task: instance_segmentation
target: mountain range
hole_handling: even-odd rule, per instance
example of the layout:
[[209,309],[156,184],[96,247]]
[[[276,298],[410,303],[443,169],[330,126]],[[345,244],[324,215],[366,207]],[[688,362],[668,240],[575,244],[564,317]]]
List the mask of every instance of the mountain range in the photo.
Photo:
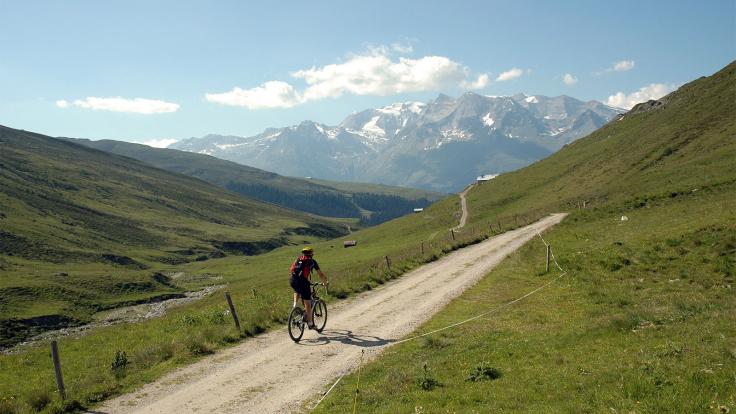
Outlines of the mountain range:
[[468,92],[456,99],[442,94],[428,103],[408,102],[353,113],[335,127],[309,121],[283,128],[269,128],[260,134],[249,137],[214,135],[188,139],[172,144],[170,148],[205,154],[289,176],[315,177],[334,180],[371,182],[420,188],[444,192],[457,191],[480,175],[495,174],[520,168],[547,156],[567,144],[592,132],[620,114],[622,110],[594,101],[583,102],[568,96],[547,97],[539,95],[489,96]]
[[160,169],[197,178],[247,197],[322,216],[359,219],[362,225],[374,225],[412,212],[413,208],[422,208],[442,198],[444,194],[424,190],[354,182],[348,183],[311,179],[288,177],[206,155],[171,149],[149,147],[145,145],[111,140],[97,140],[64,138],[71,142],[126,157],[132,158]]

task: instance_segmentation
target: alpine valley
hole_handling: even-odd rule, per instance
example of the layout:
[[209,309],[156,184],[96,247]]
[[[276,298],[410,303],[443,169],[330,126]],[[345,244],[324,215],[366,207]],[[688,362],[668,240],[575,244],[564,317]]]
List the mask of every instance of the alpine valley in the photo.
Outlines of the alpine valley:
[[[547,156],[569,143],[596,130],[624,111],[595,101],[583,102],[568,96],[547,97],[538,95],[486,96],[468,92],[456,99],[442,94],[429,103],[409,102],[353,113],[335,127],[309,121],[283,128],[271,128],[258,135],[247,137],[215,135],[187,139],[171,145],[170,148],[205,154],[289,176],[306,176],[331,180],[371,182],[420,188],[443,192],[458,191],[480,175],[495,174],[521,168]],[[310,149],[310,162],[303,161],[305,147]]]

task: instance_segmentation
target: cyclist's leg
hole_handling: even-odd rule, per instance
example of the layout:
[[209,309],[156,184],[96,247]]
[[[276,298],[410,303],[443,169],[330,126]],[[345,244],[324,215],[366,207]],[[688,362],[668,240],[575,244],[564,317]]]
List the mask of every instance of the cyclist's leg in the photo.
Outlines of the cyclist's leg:
[[312,309],[312,305],[311,288],[309,283],[306,279],[302,279],[300,284],[300,288],[299,292],[305,307],[306,317],[309,326],[313,326]]
[[312,311],[312,304],[311,300],[304,300],[306,315],[308,324],[310,327],[314,325]]

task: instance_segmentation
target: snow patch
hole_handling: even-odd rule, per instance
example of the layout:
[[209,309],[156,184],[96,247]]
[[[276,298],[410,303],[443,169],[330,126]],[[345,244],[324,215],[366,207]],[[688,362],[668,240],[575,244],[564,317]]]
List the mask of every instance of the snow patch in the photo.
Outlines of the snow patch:
[[376,109],[377,112],[394,116],[400,116],[403,112],[408,111],[418,115],[422,111],[426,104],[421,102],[405,102],[403,103],[396,103],[380,108]]
[[397,116],[401,114],[401,108],[402,104],[398,103],[400,104],[394,104],[380,108],[379,107],[376,111],[381,113],[390,115]]
[[544,116],[544,119],[551,120],[561,120],[566,119],[568,115],[565,113],[561,113],[563,114],[549,115]]
[[571,128],[567,127],[562,127],[564,128],[559,128],[551,130],[548,134],[548,135],[552,136],[556,136],[569,130]]
[[[472,138],[472,134],[467,131],[455,128],[443,130],[441,132],[442,137],[446,139],[448,143],[449,142],[455,140],[461,141],[462,140],[468,140]],[[439,143],[438,146],[441,146],[442,142]]]
[[377,125],[377,123],[381,116],[374,116],[371,120],[366,123],[361,129],[367,133],[371,135],[383,137],[385,136],[385,132],[382,128]]
[[482,117],[483,124],[489,127],[491,127],[493,126],[495,122],[493,118],[492,119],[490,111],[489,113],[488,113]]
[[341,130],[338,128],[333,128],[326,131],[326,134],[329,139],[335,139]]
[[239,143],[237,144],[218,144],[214,145],[219,149],[222,150],[226,150],[230,148],[239,147],[247,144],[245,143]]
[[534,96],[530,96],[525,99],[525,102],[530,103],[537,103],[539,102],[537,98]]
[[419,102],[410,102],[408,107],[409,111],[413,113],[418,114],[423,110],[426,105],[425,103]]

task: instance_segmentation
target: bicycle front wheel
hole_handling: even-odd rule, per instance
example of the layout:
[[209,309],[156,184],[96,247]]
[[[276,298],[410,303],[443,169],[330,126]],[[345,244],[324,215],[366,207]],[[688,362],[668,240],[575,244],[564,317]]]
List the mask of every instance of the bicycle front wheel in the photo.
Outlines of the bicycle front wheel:
[[298,307],[294,307],[291,312],[288,319],[288,332],[291,339],[295,342],[299,341],[303,335],[306,321],[305,320],[305,314],[303,310]]
[[312,310],[313,312],[313,321],[316,327],[316,331],[321,333],[326,326],[327,316],[327,310],[326,303],[320,300],[318,300],[314,305]]

